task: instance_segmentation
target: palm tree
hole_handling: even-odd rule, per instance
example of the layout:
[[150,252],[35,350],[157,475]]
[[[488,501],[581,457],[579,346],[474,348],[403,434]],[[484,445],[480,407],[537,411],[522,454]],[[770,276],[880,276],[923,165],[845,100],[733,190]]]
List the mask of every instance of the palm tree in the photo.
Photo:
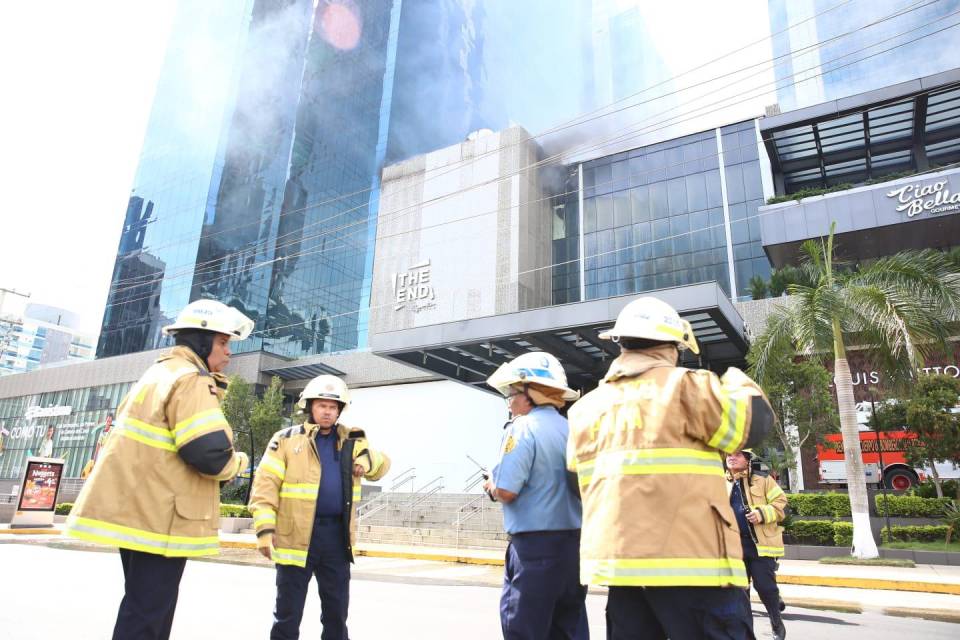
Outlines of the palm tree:
[[877,558],[878,550],[870,529],[866,482],[856,418],[852,379],[846,353],[848,341],[869,351],[892,376],[910,377],[914,375],[928,354],[945,347],[950,325],[960,320],[960,270],[947,254],[932,250],[900,252],[854,269],[837,265],[834,256],[834,224],[829,237],[803,243],[799,282],[788,286],[788,303],[775,309],[764,330],[752,344],[753,373],[761,382],[767,365],[773,358],[832,353],[835,361],[834,377],[845,456],[848,489],[854,528],[852,555],[858,558]]

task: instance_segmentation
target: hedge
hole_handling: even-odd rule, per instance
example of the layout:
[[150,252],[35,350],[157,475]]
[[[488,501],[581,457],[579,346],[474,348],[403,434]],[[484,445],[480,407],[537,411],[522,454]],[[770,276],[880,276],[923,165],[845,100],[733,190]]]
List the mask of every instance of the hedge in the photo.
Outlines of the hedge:
[[785,531],[802,543],[821,545],[829,545],[833,544],[834,533],[833,522],[824,520],[811,521],[797,520],[793,520],[788,523]]
[[[888,495],[887,499],[889,506],[890,516],[939,518],[943,517],[944,506],[950,502],[951,498],[924,498],[906,495]],[[874,497],[878,515],[886,515],[884,508],[884,496],[879,494]]]
[[788,503],[792,513],[799,516],[817,516],[846,517],[851,515],[849,496],[843,493],[824,493],[820,494],[788,494]]
[[226,504],[220,504],[220,517],[234,517],[251,518],[252,515],[248,508],[244,505]]
[[[252,515],[248,508],[244,505],[224,504],[220,504],[220,517],[240,517],[251,518]],[[56,505],[55,514],[60,515],[69,515],[73,507],[73,503],[60,503]]]
[[945,525],[925,525],[921,526],[895,526],[891,527],[892,533],[892,538],[885,526],[881,532],[881,538],[884,543],[889,541],[902,542],[945,542],[949,526]]
[[853,543],[853,524],[850,522],[833,522],[833,541],[836,546],[844,547],[850,547]]

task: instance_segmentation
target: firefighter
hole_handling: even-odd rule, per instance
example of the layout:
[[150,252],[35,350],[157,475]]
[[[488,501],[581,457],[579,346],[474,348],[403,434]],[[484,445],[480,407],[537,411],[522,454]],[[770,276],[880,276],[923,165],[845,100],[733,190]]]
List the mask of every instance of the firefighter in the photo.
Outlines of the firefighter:
[[502,632],[505,640],[585,639],[589,637],[585,605],[586,588],[580,584],[578,547],[580,538],[581,508],[578,494],[571,487],[565,465],[565,455],[569,429],[567,421],[558,411],[580,394],[567,387],[566,375],[559,361],[550,354],[538,352],[524,354],[498,368],[486,382],[507,398],[512,420],[506,425],[499,461],[485,487],[490,496],[503,504],[504,525],[510,539],[506,555],[504,581],[500,606]]
[[571,407],[568,468],[577,473],[584,511],[580,566],[582,583],[610,586],[606,611],[608,638],[686,638],[734,639],[753,638],[752,619],[746,594],[747,579],[734,514],[729,504],[720,451],[731,453],[765,438],[773,423],[773,413],[761,389],[741,371],[731,368],[719,379],[712,371],[678,368],[679,348],[700,352],[691,327],[673,308],[656,298],[646,297],[630,302],[619,315],[613,328],[598,336],[619,343],[621,350],[598,387]]
[[187,557],[219,554],[219,482],[229,480],[248,466],[247,455],[233,449],[233,434],[219,406],[227,384],[222,372],[231,357],[229,341],[246,339],[254,323],[238,311],[214,300],[197,300],[186,307],[162,333],[173,336],[176,346],[156,360],[121,402],[113,429],[66,523],[65,534],[78,538],[119,547],[125,580],[125,594],[120,605],[113,638],[169,638],[176,605],[179,585]]
[[361,497],[361,477],[375,482],[389,471],[390,461],[386,455],[370,447],[363,430],[342,425],[339,418],[350,402],[348,386],[337,376],[323,375],[310,381],[302,393],[298,404],[307,416],[305,423],[275,433],[257,467],[250,503],[260,552],[275,562],[277,592],[271,640],[297,639],[310,578],[315,575],[321,600],[322,640],[346,640],[350,573],[356,529],[355,507]]
[[786,494],[773,478],[759,473],[754,473],[752,469],[753,453],[749,448],[726,456],[727,477],[731,505],[737,518],[747,575],[760,597],[768,614],[775,640],[783,640],[786,635],[781,613],[783,607],[776,579],[779,558],[784,555],[781,523],[784,519],[787,502]]

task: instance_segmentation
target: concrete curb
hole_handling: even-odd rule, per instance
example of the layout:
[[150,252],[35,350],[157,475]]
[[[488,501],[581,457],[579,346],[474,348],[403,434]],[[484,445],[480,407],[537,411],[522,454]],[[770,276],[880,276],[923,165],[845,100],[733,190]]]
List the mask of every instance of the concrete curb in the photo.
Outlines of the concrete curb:
[[[777,583],[807,586],[854,588],[860,589],[900,591],[954,595],[960,595],[960,584],[850,577],[793,575],[778,572]],[[392,558],[491,566],[503,566],[504,562],[502,557],[498,557],[451,552],[425,551],[367,548],[361,544],[354,548],[355,555],[379,558]],[[60,531],[56,529],[5,529],[0,529],[0,534],[27,535],[59,535]],[[256,550],[256,545],[253,541],[231,540],[221,540],[220,545],[224,548]]]

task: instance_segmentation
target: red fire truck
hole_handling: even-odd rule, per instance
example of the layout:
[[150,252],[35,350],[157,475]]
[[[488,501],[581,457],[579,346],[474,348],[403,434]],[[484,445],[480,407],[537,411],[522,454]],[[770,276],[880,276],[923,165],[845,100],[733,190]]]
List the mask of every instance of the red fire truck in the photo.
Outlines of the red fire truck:
[[[882,481],[887,488],[900,491],[905,490],[933,476],[930,467],[913,467],[907,463],[905,452],[911,440],[916,439],[916,434],[904,431],[882,431],[878,433],[866,427],[869,415],[869,403],[861,403],[857,406],[860,441],[867,483],[877,485]],[[825,484],[847,484],[842,435],[838,433],[825,436],[826,443],[817,446],[820,481]],[[960,479],[960,469],[955,463],[937,463],[936,469],[941,479]]]

